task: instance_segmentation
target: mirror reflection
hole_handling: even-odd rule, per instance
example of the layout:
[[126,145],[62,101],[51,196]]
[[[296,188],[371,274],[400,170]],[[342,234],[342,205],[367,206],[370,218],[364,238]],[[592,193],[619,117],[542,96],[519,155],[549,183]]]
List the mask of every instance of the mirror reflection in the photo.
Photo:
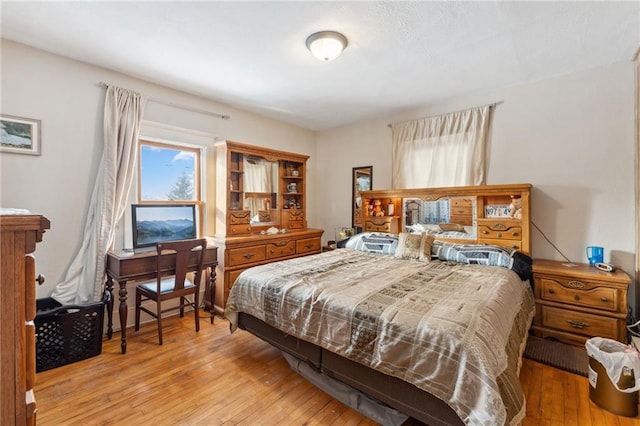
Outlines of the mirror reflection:
[[277,208],[278,176],[278,163],[268,161],[263,158],[256,156],[244,156],[243,161],[245,198],[244,201],[244,209],[251,211],[251,219],[250,223],[253,225],[264,224],[271,224],[277,221],[277,215],[273,214],[272,210]]
[[354,167],[352,170],[352,226],[355,230],[356,233],[361,232],[363,225],[363,201],[360,193],[363,191],[367,191],[372,189],[372,166],[366,166],[362,167]]
[[404,224],[405,232],[428,232],[442,238],[467,239],[476,239],[476,227],[474,221],[477,203],[475,197],[446,197],[435,200],[423,200],[419,198],[403,198]]

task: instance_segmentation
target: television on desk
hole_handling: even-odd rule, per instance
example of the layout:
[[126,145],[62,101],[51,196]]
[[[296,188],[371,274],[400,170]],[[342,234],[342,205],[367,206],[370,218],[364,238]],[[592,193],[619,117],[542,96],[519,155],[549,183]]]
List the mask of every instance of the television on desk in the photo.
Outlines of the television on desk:
[[197,238],[197,231],[196,212],[195,205],[191,204],[132,204],[133,251],[155,246],[157,242],[180,240]]

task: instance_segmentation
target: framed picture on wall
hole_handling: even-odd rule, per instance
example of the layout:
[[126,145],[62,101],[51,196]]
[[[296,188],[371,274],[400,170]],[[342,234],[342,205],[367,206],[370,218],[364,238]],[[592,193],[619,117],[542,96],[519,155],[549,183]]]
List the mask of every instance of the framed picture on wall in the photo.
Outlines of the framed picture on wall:
[[7,115],[0,115],[0,152],[16,153],[21,154],[40,155],[41,149],[41,135],[40,128],[41,124],[40,120],[31,119]]
[[356,233],[361,232],[363,225],[363,213],[364,203],[359,192],[370,190],[372,189],[372,166],[364,166],[362,167],[354,167],[352,174],[352,226]]

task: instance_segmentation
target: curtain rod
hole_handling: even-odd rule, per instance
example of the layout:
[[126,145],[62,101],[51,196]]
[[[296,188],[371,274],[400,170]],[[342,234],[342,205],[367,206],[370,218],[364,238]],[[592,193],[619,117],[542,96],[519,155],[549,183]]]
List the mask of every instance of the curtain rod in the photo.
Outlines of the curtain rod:
[[[221,114],[201,109],[194,108],[173,103],[160,100],[152,97],[148,97],[148,101],[154,102],[160,104],[188,111],[217,117],[223,120],[228,120],[231,118],[230,115]],[[101,81],[96,84],[100,87],[108,88],[111,84]]]
[[485,106],[494,107],[503,103],[505,102],[502,100],[489,104],[487,104],[469,108],[467,108],[459,110],[446,113],[429,116],[411,120],[408,120],[391,124],[387,124],[387,127],[390,128],[395,124],[405,123],[411,121],[425,119],[433,118],[438,117],[444,115],[452,114],[470,109],[475,108],[480,108]]

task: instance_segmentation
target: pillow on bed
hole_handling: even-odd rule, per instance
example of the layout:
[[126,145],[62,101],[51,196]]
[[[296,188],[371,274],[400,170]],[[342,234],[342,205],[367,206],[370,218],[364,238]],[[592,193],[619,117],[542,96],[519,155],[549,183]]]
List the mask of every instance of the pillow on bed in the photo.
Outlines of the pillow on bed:
[[532,278],[532,259],[528,256],[514,249],[499,246],[476,244],[459,244],[437,243],[432,245],[432,254],[441,260],[462,263],[504,267],[512,270],[518,274],[523,281]]
[[405,232],[399,234],[398,245],[395,253],[395,257],[403,259],[418,259],[429,263],[431,259],[431,249],[434,239],[433,235],[427,234],[403,233]]
[[395,254],[398,243],[398,234],[382,233],[365,232],[363,233],[357,234],[348,239],[344,247],[347,249],[356,250],[375,253],[387,254],[391,255]]

